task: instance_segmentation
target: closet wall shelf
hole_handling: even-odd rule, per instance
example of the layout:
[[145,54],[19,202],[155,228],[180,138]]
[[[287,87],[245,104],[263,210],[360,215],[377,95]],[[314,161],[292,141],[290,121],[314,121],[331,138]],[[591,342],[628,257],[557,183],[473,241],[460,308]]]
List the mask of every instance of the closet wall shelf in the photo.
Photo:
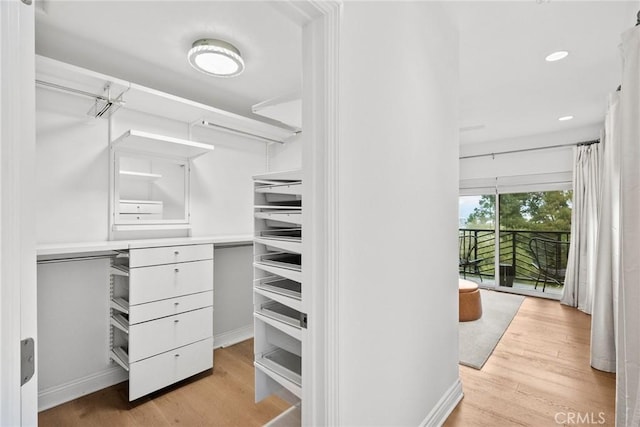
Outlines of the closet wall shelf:
[[136,179],[143,179],[154,180],[162,178],[162,175],[160,174],[142,172],[132,171],[120,170],[119,172],[120,176],[129,177]]
[[[46,83],[52,83],[59,87],[82,91],[98,95],[102,94],[107,83],[111,84],[111,91],[115,98],[121,94],[124,102],[121,108],[168,118],[190,124],[199,124],[208,129],[216,130],[227,133],[237,133],[260,138],[268,142],[274,141],[283,143],[295,136],[298,130],[284,125],[279,127],[275,125],[222,110],[217,108],[109,76],[42,56],[36,54],[36,80],[46,84],[41,87],[52,88]],[[202,123],[208,123],[214,126],[205,125]]]
[[112,146],[117,149],[124,149],[132,151],[165,156],[192,159],[198,157],[214,150],[214,146],[203,143],[136,130],[130,129],[112,142]]

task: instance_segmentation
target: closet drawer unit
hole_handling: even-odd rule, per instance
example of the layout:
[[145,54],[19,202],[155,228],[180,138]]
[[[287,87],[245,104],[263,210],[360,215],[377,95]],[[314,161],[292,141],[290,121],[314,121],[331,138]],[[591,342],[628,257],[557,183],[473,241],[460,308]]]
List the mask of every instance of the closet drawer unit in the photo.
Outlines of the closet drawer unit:
[[201,340],[212,337],[213,333],[212,328],[213,321],[212,319],[213,307],[209,307],[137,324],[129,326],[129,361],[133,362]]
[[160,201],[156,202],[130,201],[120,201],[119,206],[119,212],[122,214],[136,214],[134,213],[143,214],[163,214],[163,202]]
[[212,337],[155,356],[129,364],[129,400],[133,400],[213,367],[213,342]]
[[193,261],[213,259],[213,244],[203,244],[201,245],[194,245],[174,246],[138,249],[131,249],[129,266],[132,268],[147,266]]
[[121,213],[119,216],[122,221],[127,222],[135,222],[153,220],[162,220],[162,214],[140,213]]
[[213,260],[200,261],[129,269],[129,305],[134,305],[212,290],[213,284]]
[[129,313],[129,322],[132,326],[138,323],[145,322],[162,317],[169,316],[207,307],[213,306],[213,291],[209,291],[173,298],[142,304],[130,306]]

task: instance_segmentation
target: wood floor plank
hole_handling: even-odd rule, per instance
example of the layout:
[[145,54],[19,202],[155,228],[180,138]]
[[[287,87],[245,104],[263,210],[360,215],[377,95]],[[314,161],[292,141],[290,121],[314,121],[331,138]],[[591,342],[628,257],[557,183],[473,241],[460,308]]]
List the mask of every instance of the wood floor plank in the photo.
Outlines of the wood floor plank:
[[490,358],[481,370],[460,366],[464,397],[447,421],[444,426],[551,426],[560,425],[567,420],[567,414],[571,413],[599,421],[600,412],[604,417],[604,425],[615,425],[615,375],[595,370],[589,366],[590,316],[571,308],[563,306],[556,301],[527,297]]
[[39,418],[39,425],[45,427],[92,426],[111,426],[152,427],[173,426],[262,426],[290,407],[288,403],[276,397],[270,397],[256,404],[254,400],[253,339],[222,349],[217,349],[214,354],[214,369],[172,386],[139,399],[132,403],[128,402],[128,386],[126,382],[99,391],[40,413]]
[[[590,316],[553,301],[527,297],[505,334],[482,370],[459,366],[465,395],[444,426],[481,427],[512,426],[557,426],[555,416],[568,413],[591,414],[597,421],[600,413],[604,413],[605,425],[614,425],[615,397],[615,375],[592,369],[589,365]],[[127,394],[127,383],[122,383],[40,413],[39,422],[41,426],[190,426],[261,426],[288,408],[289,404],[275,396],[254,404],[253,340],[249,340],[215,352],[215,365],[213,370],[129,404]]]

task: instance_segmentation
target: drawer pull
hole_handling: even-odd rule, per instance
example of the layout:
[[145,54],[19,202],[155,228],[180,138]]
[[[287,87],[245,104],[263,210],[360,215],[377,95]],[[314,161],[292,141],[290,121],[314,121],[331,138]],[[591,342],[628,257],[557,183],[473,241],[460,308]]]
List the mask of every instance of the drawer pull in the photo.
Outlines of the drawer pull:
[[179,302],[174,302],[174,305],[177,306],[179,305]]
[[174,271],[174,272],[178,273],[179,272],[179,268],[175,268]]
[[175,354],[175,357],[180,357],[180,354]]
[[179,319],[175,319],[174,322],[175,323],[179,323]]
[[179,251],[177,250],[175,251],[174,252],[175,255],[179,255]]

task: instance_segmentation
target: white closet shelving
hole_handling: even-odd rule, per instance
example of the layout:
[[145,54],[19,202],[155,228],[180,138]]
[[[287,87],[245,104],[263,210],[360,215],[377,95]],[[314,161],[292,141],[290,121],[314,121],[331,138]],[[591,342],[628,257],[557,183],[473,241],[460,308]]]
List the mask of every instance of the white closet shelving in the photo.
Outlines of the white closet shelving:
[[119,253],[112,261],[111,278],[110,358],[128,372],[129,384],[129,400],[134,400],[154,391],[213,367],[212,351],[213,343],[213,244],[195,244],[131,249]]
[[[127,131],[111,143],[117,149],[125,149],[141,153],[191,159],[198,157],[214,150],[214,146],[209,144],[177,138],[131,129]],[[161,175],[136,172],[129,172],[129,175],[143,176],[160,178]],[[122,175],[123,170],[119,172]]]
[[256,402],[274,393],[287,398],[292,403],[300,403],[302,398],[302,357],[306,334],[307,316],[303,311],[303,287],[302,212],[303,187],[301,170],[262,174],[254,177],[254,206],[255,226],[254,249],[254,288],[255,362]]

